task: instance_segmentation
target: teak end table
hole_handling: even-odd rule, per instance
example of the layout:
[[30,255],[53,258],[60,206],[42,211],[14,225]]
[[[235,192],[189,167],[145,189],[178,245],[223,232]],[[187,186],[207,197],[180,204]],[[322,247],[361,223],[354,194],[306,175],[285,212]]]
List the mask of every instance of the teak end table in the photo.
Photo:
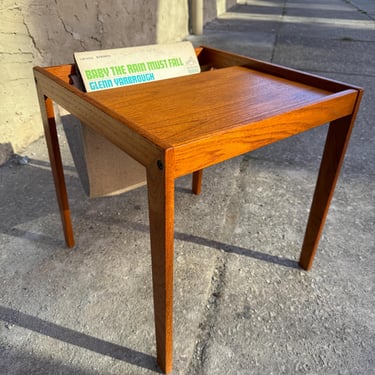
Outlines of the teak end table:
[[73,86],[69,78],[75,69],[74,65],[64,65],[44,68],[35,66],[34,73],[56,192],[67,246],[74,246],[72,226],[52,102],[56,102],[88,126],[118,147],[146,167],[149,211],[157,359],[160,368],[166,373],[172,370],[174,214],[174,180],[180,176],[193,173],[193,193],[200,194],[202,170],[207,167],[324,124],[330,123],[299,262],[303,269],[309,270],[312,264],[363,92],[361,88],[212,48],[202,47],[196,50],[203,73],[189,76],[96,92],[85,93]]

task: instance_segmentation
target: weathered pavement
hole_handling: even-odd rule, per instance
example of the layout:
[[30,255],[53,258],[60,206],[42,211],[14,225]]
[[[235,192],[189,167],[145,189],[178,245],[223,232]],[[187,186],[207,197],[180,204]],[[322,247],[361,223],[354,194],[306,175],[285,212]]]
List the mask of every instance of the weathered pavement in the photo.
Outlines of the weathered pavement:
[[[207,26],[203,36],[189,38],[195,45],[204,44],[240,53],[365,87],[364,97],[312,271],[301,271],[297,263],[327,127],[322,127],[205,170],[202,195],[194,196],[189,193],[190,177],[179,179],[176,184],[175,298],[175,347],[174,374],[372,374],[375,367],[374,259],[375,119],[375,6],[372,0],[267,1],[263,0],[237,6]],[[95,375],[156,373],[146,189],[141,188],[117,197],[88,200],[82,190],[62,132],[61,143],[77,244],[73,251],[65,247],[44,140],[36,142],[23,152],[32,159],[25,166],[13,161],[0,169],[0,374],[60,374]]]

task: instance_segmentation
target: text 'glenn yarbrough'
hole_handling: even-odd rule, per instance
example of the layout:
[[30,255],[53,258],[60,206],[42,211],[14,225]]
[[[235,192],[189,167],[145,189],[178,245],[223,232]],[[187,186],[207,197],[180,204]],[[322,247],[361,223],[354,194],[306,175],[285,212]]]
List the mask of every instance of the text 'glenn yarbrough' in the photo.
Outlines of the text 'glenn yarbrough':
[[89,82],[90,88],[92,91],[111,88],[134,84],[147,82],[155,80],[155,77],[153,73],[148,73],[146,74],[142,74],[130,76],[117,77],[112,79],[108,79]]

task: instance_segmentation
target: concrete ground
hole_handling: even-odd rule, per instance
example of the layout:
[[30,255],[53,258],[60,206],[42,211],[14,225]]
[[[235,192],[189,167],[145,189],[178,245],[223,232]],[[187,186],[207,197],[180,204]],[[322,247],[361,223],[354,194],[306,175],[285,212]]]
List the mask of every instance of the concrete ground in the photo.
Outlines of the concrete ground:
[[[363,86],[365,94],[313,268],[310,272],[301,271],[297,263],[327,127],[322,127],[215,166],[205,171],[202,195],[194,196],[189,193],[190,177],[181,178],[176,183],[174,359],[174,374],[375,374],[374,254],[375,128],[375,9],[373,0],[363,0],[264,0],[238,5],[206,27],[203,36],[189,38],[195,45],[206,44]],[[65,247],[44,140],[34,143],[24,152],[31,160],[15,158],[0,169],[0,374],[61,374],[94,375],[159,373],[155,364],[155,349],[146,191],[144,187],[116,197],[90,200],[84,195],[62,131],[60,135],[77,245],[72,251]]]

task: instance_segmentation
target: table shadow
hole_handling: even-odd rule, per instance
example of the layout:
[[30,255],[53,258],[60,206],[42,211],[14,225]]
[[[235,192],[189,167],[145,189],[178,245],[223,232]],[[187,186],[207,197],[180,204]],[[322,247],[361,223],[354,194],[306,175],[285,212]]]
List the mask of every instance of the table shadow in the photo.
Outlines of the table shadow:
[[[201,246],[207,247],[223,251],[227,253],[231,253],[252,258],[255,259],[273,264],[295,269],[302,269],[296,260],[281,257],[281,256],[264,253],[259,251],[230,244],[199,236],[191,234],[175,231],[174,236],[175,239],[183,241],[197,244]],[[141,223],[135,223],[126,221],[127,225],[140,232],[149,233],[149,226]],[[126,224],[124,220],[122,224]]]
[[13,324],[33,331],[46,336],[107,356],[147,369],[151,370],[157,373],[161,373],[156,364],[156,360],[153,356],[116,344],[73,330],[19,311],[5,306],[0,306],[0,319],[10,324]]

